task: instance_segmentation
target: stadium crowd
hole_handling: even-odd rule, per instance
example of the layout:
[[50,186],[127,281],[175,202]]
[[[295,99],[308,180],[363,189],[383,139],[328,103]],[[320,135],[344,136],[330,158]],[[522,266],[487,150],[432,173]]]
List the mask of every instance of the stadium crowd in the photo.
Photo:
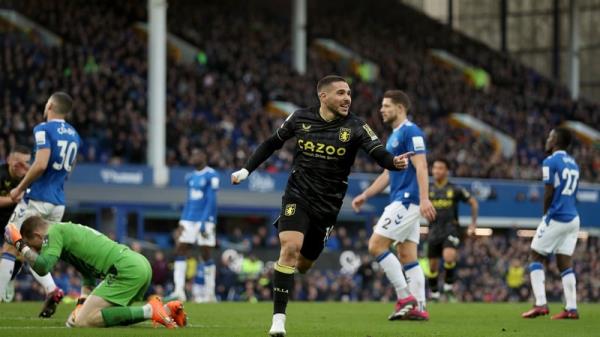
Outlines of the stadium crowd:
[[[380,77],[372,83],[352,74],[353,110],[364,118],[383,136],[389,132],[382,123],[377,108],[384,89],[396,87],[408,90],[414,101],[412,117],[426,132],[431,157],[443,155],[452,159],[455,176],[539,179],[544,137],[550,128],[564,120],[578,119],[592,126],[600,124],[597,106],[583,100],[573,102],[563,87],[510,59],[431,20],[396,2],[354,3],[341,14],[335,11],[337,0],[309,8],[310,21],[320,24],[308,26],[309,41],[317,37],[332,38],[379,65]],[[144,163],[146,154],[146,35],[133,25],[146,19],[145,0],[112,4],[92,0],[83,7],[68,1],[45,2],[1,0],[0,7],[14,8],[57,33],[63,40],[62,47],[45,46],[36,31],[25,34],[8,25],[0,31],[4,52],[0,54],[3,113],[0,119],[0,158],[14,142],[31,143],[31,127],[41,120],[40,111],[49,92],[63,87],[75,97],[77,108],[72,120],[84,139],[80,162]],[[281,120],[266,113],[265,106],[269,101],[278,99],[304,106],[316,103],[314,88],[317,79],[328,72],[352,75],[347,62],[331,60],[314,48],[309,48],[307,74],[301,76],[292,71],[289,29],[289,9],[283,3],[220,1],[208,1],[193,7],[189,1],[171,1],[169,5],[169,31],[196,45],[202,51],[194,64],[187,64],[173,57],[169,59],[167,113],[168,165],[186,165],[191,146],[201,146],[209,155],[210,165],[217,168],[239,167],[257,144],[268,136]],[[517,139],[517,153],[511,158],[494,157],[491,140],[448,123],[448,113],[467,112]],[[489,72],[493,83],[485,90],[478,90],[467,83],[462,74],[437,63],[429,54],[431,48],[444,49]],[[582,142],[573,148],[581,167],[583,181],[600,181],[600,151]],[[271,171],[286,170],[291,165],[293,146],[291,142],[264,167]],[[361,155],[353,169],[370,172],[380,170],[373,162]]]

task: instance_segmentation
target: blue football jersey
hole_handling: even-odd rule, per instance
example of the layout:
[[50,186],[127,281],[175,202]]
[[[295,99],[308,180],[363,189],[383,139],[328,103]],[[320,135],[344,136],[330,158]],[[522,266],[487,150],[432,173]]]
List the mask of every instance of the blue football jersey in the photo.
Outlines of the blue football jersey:
[[64,190],[64,183],[73,167],[74,162],[81,144],[80,136],[73,126],[63,120],[56,119],[50,121],[38,124],[34,129],[35,147],[36,152],[41,149],[49,148],[51,152],[47,168],[41,177],[40,177],[31,184],[25,199],[47,202],[56,205],[65,205]]
[[564,151],[556,151],[544,160],[542,169],[543,173],[543,180],[545,184],[550,184],[554,186],[554,191],[552,201],[545,218],[547,223],[550,219],[562,222],[568,222],[578,216],[576,205],[576,196],[580,171],[578,166],[574,159]]
[[[422,154],[426,153],[426,147],[423,133],[417,125],[407,120],[398,127],[394,129],[387,142],[386,147],[387,151],[396,156],[408,152],[412,151],[416,154]],[[416,174],[416,170],[409,159],[409,165],[405,170],[399,171],[389,171],[390,179],[390,201],[399,201],[405,203],[419,204],[419,195],[418,184]]]
[[194,221],[204,221],[216,223],[217,209],[217,191],[219,187],[219,177],[217,172],[210,167],[206,167],[199,171],[194,171],[186,176],[186,183],[188,187],[188,193],[186,202],[182,213],[181,220]]

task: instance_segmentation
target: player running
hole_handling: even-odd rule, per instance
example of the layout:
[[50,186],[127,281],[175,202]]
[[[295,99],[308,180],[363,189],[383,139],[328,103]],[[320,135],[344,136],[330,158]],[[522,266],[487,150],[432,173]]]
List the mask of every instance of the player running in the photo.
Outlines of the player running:
[[[31,158],[30,148],[20,145],[13,147],[8,155],[6,164],[0,165],[0,224],[7,224],[15,208],[16,204],[9,195],[10,191],[19,184],[20,180],[24,177],[27,172]],[[14,278],[16,274],[14,272],[4,292],[0,294],[0,301],[11,302],[14,297]],[[22,264],[20,260],[15,260],[14,269],[19,270]],[[13,260],[15,256],[7,253],[4,257],[9,260]],[[7,244],[3,247],[4,251],[8,250],[10,246]]]
[[[387,170],[380,174],[372,184],[352,201],[352,207],[358,212],[367,199],[381,192],[389,185],[391,189],[390,196],[391,203],[386,207],[375,227],[369,242],[369,252],[377,261],[396,290],[397,300],[394,312],[387,318],[391,320],[429,320],[429,315],[425,309],[425,277],[417,259],[417,246],[419,242],[420,215],[432,222],[436,215],[435,209],[429,199],[428,171],[426,157],[426,148],[423,134],[419,127],[406,118],[411,106],[409,96],[399,90],[389,90],[384,93],[381,109],[383,121],[394,129],[387,142],[386,149],[393,154],[412,153],[407,170],[397,172],[391,172]],[[397,241],[400,260],[390,252],[390,246]],[[402,274],[402,265],[406,276]]]
[[186,176],[186,182],[188,186],[188,196],[179,223],[180,227],[175,251],[174,276],[175,289],[169,298],[177,298],[183,301],[187,300],[185,289],[187,258],[192,245],[196,244],[201,247],[201,253],[203,262],[198,265],[198,273],[193,286],[194,302],[216,302],[215,287],[216,268],[211,255],[211,250],[216,244],[217,191],[219,187],[219,176],[215,170],[207,166],[207,159],[205,153],[196,148],[191,150],[191,158],[190,163],[195,167],[195,171]]
[[[41,275],[46,275],[52,270],[59,259],[69,263],[79,271],[83,277],[82,297],[78,303],[83,303],[70,315],[66,326],[77,327],[106,327],[133,324],[150,319],[156,324],[161,324],[168,328],[186,325],[186,316],[181,301],[170,302],[163,306],[159,296],[152,296],[145,306],[129,306],[133,301],[142,300],[151,282],[152,271],[148,260],[142,255],[131,250],[126,246],[116,243],[90,227],[72,223],[50,223],[38,216],[33,216],[26,219],[19,230],[12,224],[7,225],[5,231],[5,239],[19,251],[34,270]],[[103,279],[96,287],[96,279]]]
[[573,158],[566,152],[572,141],[572,136],[569,130],[559,127],[550,132],[545,145],[545,150],[551,154],[543,162],[542,173],[545,186],[544,197],[544,215],[531,244],[531,257],[532,261],[529,266],[531,284],[536,303],[533,308],[522,314],[522,318],[532,318],[549,314],[546,298],[544,265],[548,260],[549,254],[556,254],[556,263],[561,274],[566,304],[565,308],[562,312],[552,316],[552,319],[578,319],[576,296],[576,279],[572,267],[572,256],[577,242],[580,222],[577,210],[575,206],[579,175],[579,167]]
[[[44,117],[48,121],[35,126],[34,131],[36,150],[34,162],[25,176],[17,186],[9,192],[14,202],[20,201],[16,207],[10,220],[18,229],[26,218],[33,215],[38,215],[52,222],[61,221],[65,210],[64,183],[74,166],[78,151],[81,143],[80,138],[75,128],[65,121],[65,117],[71,112],[73,104],[72,98],[64,92],[56,92],[50,96],[45,106]],[[42,284],[48,296],[39,317],[49,318],[53,315],[64,294],[62,290],[57,287],[50,273],[42,277],[31,271],[36,280]],[[14,271],[16,251],[13,247],[3,247],[4,252],[0,267],[0,294],[4,294]]]
[[321,79],[317,85],[317,92],[321,106],[298,110],[291,114],[272,136],[260,145],[250,157],[244,168],[232,174],[232,183],[237,184],[244,180],[275,151],[281,148],[288,139],[296,136],[296,150],[293,166],[282,202],[281,214],[276,223],[278,229],[281,246],[280,255],[275,267],[273,284],[274,312],[271,329],[268,333],[272,336],[285,336],[286,309],[296,270],[304,274],[314,263],[324,248],[324,244],[334,226],[347,189],[349,171],[359,149],[363,149],[381,166],[390,170],[405,169],[408,163],[406,156],[393,156],[384,149],[376,135],[365,122],[350,112],[351,98],[350,87],[344,78],[338,76],[330,75]]
[[461,233],[458,220],[458,202],[468,202],[471,207],[471,222],[468,228],[468,234],[473,235],[476,231],[478,211],[478,202],[467,190],[448,181],[449,163],[444,159],[435,159],[432,168],[432,175],[434,180],[430,185],[429,195],[436,212],[436,219],[429,224],[428,243],[428,253],[430,273],[428,279],[431,300],[440,300],[440,293],[438,284],[439,262],[443,257],[443,265],[445,272],[443,291],[450,301],[454,301],[453,286],[456,276],[457,250],[460,243]]

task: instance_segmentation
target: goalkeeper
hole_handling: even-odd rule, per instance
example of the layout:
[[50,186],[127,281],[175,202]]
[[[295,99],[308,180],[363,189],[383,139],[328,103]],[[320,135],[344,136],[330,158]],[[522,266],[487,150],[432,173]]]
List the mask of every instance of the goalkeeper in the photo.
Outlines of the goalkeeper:
[[[55,265],[59,258],[74,266],[83,276],[82,297],[67,322],[67,326],[80,327],[106,327],[132,324],[151,319],[155,324],[161,324],[168,328],[186,325],[186,318],[182,303],[178,301],[170,302],[163,306],[159,296],[152,296],[145,306],[128,306],[134,301],[142,299],[150,284],[152,273],[150,265],[145,257],[131,250],[126,246],[117,243],[90,227],[72,223],[52,223],[51,227],[47,221],[38,216],[32,216],[25,220],[19,232],[13,224],[6,225],[5,236],[6,242],[12,245],[22,254],[33,270],[42,275],[49,273]],[[96,287],[96,279],[103,279]]]

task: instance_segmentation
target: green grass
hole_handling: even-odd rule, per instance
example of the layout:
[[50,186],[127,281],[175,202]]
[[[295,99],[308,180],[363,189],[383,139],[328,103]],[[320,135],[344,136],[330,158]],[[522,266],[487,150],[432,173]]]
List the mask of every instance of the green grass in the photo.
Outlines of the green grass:
[[[372,303],[293,303],[288,308],[287,332],[290,337],[303,336],[334,337],[341,336],[358,337],[449,336],[545,336],[597,336],[600,328],[600,304],[582,304],[579,309],[582,318],[578,321],[551,321],[548,316],[530,320],[520,319],[520,313],[530,308],[529,304],[459,304],[435,303],[428,305],[432,320],[424,322],[387,321],[387,315],[391,312],[392,304]],[[64,327],[64,322],[73,305],[62,304],[53,319],[42,320],[36,317],[42,303],[0,303],[0,337],[65,336],[108,336],[112,337],[131,336],[266,336],[270,326],[271,303],[252,304],[246,303],[186,304],[190,324],[188,328],[169,331],[161,327],[154,330],[148,322],[124,328],[92,329],[69,329]],[[552,304],[550,313],[557,313],[561,308],[561,304]]]

